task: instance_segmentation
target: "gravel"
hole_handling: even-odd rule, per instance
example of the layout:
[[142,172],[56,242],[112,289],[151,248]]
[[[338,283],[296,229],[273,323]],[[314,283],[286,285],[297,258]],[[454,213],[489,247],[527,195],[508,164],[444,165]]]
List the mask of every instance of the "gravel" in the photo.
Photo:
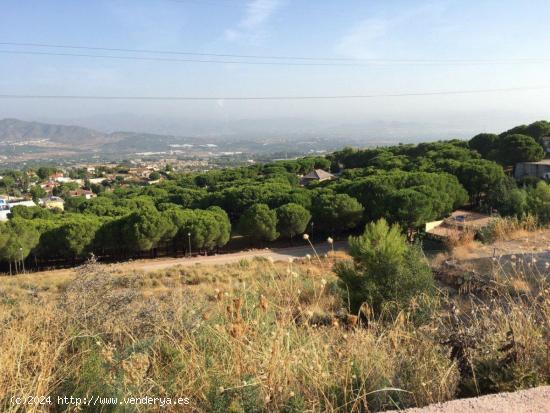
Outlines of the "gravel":
[[445,403],[436,404],[421,408],[409,409],[402,411],[408,413],[550,413],[550,386],[536,388],[510,393],[503,393],[467,399],[461,399],[452,401]]

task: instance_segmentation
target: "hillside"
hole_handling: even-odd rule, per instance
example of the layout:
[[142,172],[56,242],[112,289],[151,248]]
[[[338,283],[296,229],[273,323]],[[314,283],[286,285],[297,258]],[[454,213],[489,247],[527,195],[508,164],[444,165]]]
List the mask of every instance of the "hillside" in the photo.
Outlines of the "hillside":
[[31,141],[35,141],[46,140],[60,144],[67,145],[78,145],[82,144],[91,145],[102,143],[108,139],[108,135],[102,133],[94,130],[78,126],[49,124],[37,122],[29,122],[16,119],[2,119],[0,122],[0,143],[19,144]]
[[318,137],[291,138],[286,136],[272,137],[259,133],[253,137],[220,135],[211,137],[185,136],[181,134],[158,134],[135,131],[116,131],[108,133],[85,127],[24,121],[16,119],[2,119],[0,123],[0,164],[3,160],[16,164],[30,160],[41,161],[50,161],[64,159],[83,158],[100,155],[120,159],[137,155],[141,156],[145,153],[162,156],[167,154],[176,155],[208,156],[224,154],[255,154],[291,157],[310,153],[336,150],[344,144],[353,144],[354,140],[340,138],[336,140]]

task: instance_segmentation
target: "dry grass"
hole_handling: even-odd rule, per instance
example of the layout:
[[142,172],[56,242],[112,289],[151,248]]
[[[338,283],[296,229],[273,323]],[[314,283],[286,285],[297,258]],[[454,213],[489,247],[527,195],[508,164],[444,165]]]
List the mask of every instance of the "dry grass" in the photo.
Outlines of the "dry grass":
[[[268,260],[255,260],[217,267],[175,268],[154,273],[109,272],[97,265],[84,266],[76,277],[34,278],[30,276],[0,279],[0,405],[5,412],[21,411],[9,403],[11,395],[144,396],[191,397],[192,411],[213,412],[309,411],[338,412],[364,412],[447,401],[461,392],[496,390],[533,385],[549,381],[547,340],[550,292],[541,283],[534,287],[535,278],[526,278],[511,285],[496,277],[492,292],[481,298],[471,295],[445,298],[441,307],[430,303],[431,315],[419,316],[419,311],[401,312],[396,319],[359,319],[347,313],[330,269],[333,258],[315,262],[272,263]],[[513,331],[513,345],[503,353],[499,348],[510,341],[509,331]],[[83,407],[84,411],[126,411],[117,409]],[[24,411],[55,411],[36,407]],[[142,407],[135,411],[158,411]],[[413,308],[425,308],[420,301]],[[465,362],[473,368],[463,370]],[[519,370],[509,372],[507,365]],[[164,410],[183,411],[181,407]]]
[[472,229],[466,228],[461,230],[457,229],[450,229],[446,238],[445,239],[445,245],[447,249],[452,250],[457,247],[470,248],[475,245],[475,233]]
[[475,258],[479,257],[479,252],[483,246],[480,242],[476,241],[472,241],[462,245],[456,245],[450,252],[450,258],[461,261],[466,261]]
[[480,234],[482,239],[487,242],[504,241],[520,238],[528,236],[539,228],[538,218],[532,215],[528,215],[520,219],[513,217],[496,218],[491,221],[488,227],[483,229]]
[[441,254],[436,261],[442,262],[440,261],[451,258],[457,260],[462,261],[470,259],[476,256],[482,244],[475,239],[476,233],[471,229],[467,228],[463,230],[456,229],[454,230],[449,230],[448,235],[444,240],[444,244],[449,254]]

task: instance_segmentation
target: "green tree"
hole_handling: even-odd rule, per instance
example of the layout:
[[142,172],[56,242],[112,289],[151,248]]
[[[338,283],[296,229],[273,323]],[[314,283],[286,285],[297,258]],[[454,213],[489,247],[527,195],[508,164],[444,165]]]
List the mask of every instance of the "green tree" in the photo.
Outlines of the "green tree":
[[165,240],[172,240],[175,250],[179,244],[186,250],[190,239],[193,248],[197,250],[205,249],[210,250],[214,248],[224,246],[229,240],[231,236],[231,225],[227,214],[220,207],[211,207],[206,210],[196,210],[184,209],[172,203],[172,206],[161,213],[173,224],[165,234]]
[[413,240],[415,231],[431,220],[436,218],[437,214],[434,207],[437,199],[437,193],[430,196],[412,188],[398,189],[390,194],[388,208],[388,214],[394,222],[399,223],[407,229],[409,240]]
[[469,193],[471,198],[474,203],[479,203],[485,194],[492,188],[505,178],[504,172],[501,166],[491,161],[479,159],[477,160],[470,160],[465,162],[461,162],[455,173],[460,182]]
[[113,199],[103,196],[87,200],[78,197],[72,198],[65,207],[73,208],[71,207],[77,208],[78,211],[87,214],[91,214],[101,216],[119,217],[130,214],[132,210],[130,206],[124,206],[114,202]]
[[503,133],[499,136],[504,136],[516,134],[520,134],[529,136],[536,140],[541,146],[543,143],[541,138],[548,136],[550,136],[550,122],[546,121],[537,121],[529,125],[521,125],[513,128]]
[[60,226],[56,232],[62,255],[72,259],[85,257],[86,254],[92,251],[93,243],[97,232],[101,225],[101,223],[98,218],[91,216],[77,216],[71,217],[71,220]]
[[30,189],[30,193],[34,202],[38,202],[39,199],[46,197],[47,193],[46,192],[43,188],[38,185],[33,185]]
[[485,197],[486,208],[489,212],[495,208],[501,216],[514,216],[521,217],[527,210],[527,191],[518,188],[514,179],[510,177],[505,177],[488,190],[486,198]]
[[489,154],[496,149],[498,144],[499,136],[495,134],[486,133],[482,133],[473,137],[469,142],[469,147],[474,150],[475,150],[484,158],[488,158]]
[[65,198],[69,196],[69,192],[72,191],[76,190],[79,188],[79,184],[75,182],[67,182],[55,187],[54,187],[52,191],[53,195]]
[[4,193],[13,194],[14,188],[15,190],[16,183],[15,179],[11,176],[4,176],[0,181],[0,188],[2,188]]
[[291,239],[297,235],[303,234],[311,218],[309,211],[302,206],[294,203],[288,203],[276,209],[277,217],[277,229],[283,237],[287,237]]
[[312,203],[312,213],[315,223],[318,227],[323,228],[332,232],[343,229],[350,229],[355,227],[361,221],[364,209],[362,205],[354,198],[346,194],[322,193],[314,199]]
[[155,181],[159,180],[161,176],[159,172],[155,171],[149,175],[149,180],[154,181]]
[[215,239],[216,247],[222,247],[226,245],[229,241],[231,237],[231,223],[229,219],[228,215],[223,209],[219,207],[213,206],[214,207],[209,207],[207,211],[213,216],[215,217],[217,224],[218,228],[217,235]]
[[93,244],[93,250],[99,255],[109,254],[107,255],[127,257],[128,253],[134,251],[134,246],[130,245],[125,238],[126,236],[125,230],[126,218],[106,218],[96,232]]
[[50,176],[56,172],[56,168],[52,167],[39,167],[36,173],[41,180],[45,180],[49,178]]
[[266,204],[255,204],[246,211],[240,220],[238,229],[241,235],[248,236],[251,240],[258,241],[274,241],[279,235],[276,230],[277,224],[277,216],[275,211],[270,209]]
[[[365,209],[365,218],[371,222],[387,216],[392,209],[397,207],[393,199],[396,191],[404,189],[412,189],[428,197],[434,217],[437,217],[465,204],[468,200],[468,194],[459,182],[457,178],[450,173],[436,172],[415,172],[395,171],[389,172],[379,171],[378,173],[366,177],[338,183],[335,187],[336,191],[356,196]],[[448,161],[444,166],[438,162],[440,168],[451,171],[459,166],[461,162],[456,160],[452,169]],[[317,221],[314,212],[314,220]]]
[[349,242],[353,262],[340,262],[335,269],[336,273],[339,278],[344,289],[344,299],[349,298],[350,310],[356,314],[365,301],[378,315],[383,309],[391,309],[398,310],[409,305],[413,298],[422,294],[430,294],[435,290],[433,277],[429,265],[417,247],[407,243],[398,226],[394,225],[390,227],[383,218],[367,225],[363,234],[357,237],[350,237]]
[[527,207],[529,212],[537,216],[540,221],[544,223],[550,222],[550,185],[543,181],[541,181],[533,188],[529,188],[527,191]]
[[39,234],[31,222],[20,218],[13,218],[8,223],[0,225],[0,259],[9,262],[11,271],[11,264],[14,263],[16,271],[21,260],[25,260],[33,249],[38,245],[39,239]]
[[532,137],[526,135],[516,134],[515,134],[502,137],[499,142],[497,157],[498,161],[504,165],[513,166],[520,162],[529,162],[538,161],[544,158],[544,151],[541,145],[536,142]]
[[137,211],[128,216],[125,220],[123,232],[125,240],[132,249],[139,252],[151,250],[156,247],[168,229],[169,230],[171,223],[155,209],[149,207]]
[[77,196],[73,197],[69,197],[65,200],[64,209],[67,212],[80,212],[81,208],[84,209],[84,205],[86,204],[86,198],[82,196]]

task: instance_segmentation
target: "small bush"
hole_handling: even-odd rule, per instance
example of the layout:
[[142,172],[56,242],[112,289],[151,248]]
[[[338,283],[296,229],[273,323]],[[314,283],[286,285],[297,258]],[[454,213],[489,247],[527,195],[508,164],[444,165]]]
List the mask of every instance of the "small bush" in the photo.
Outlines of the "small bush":
[[397,225],[390,226],[382,219],[376,222],[368,224],[362,236],[350,238],[350,253],[353,258],[353,262],[338,263],[335,268],[335,272],[340,279],[344,290],[345,299],[349,299],[350,311],[358,312],[362,304],[366,302],[379,315],[384,308],[392,307],[398,310],[408,305],[413,298],[422,294],[431,294],[434,290],[434,282],[430,268],[418,247],[409,245]]

